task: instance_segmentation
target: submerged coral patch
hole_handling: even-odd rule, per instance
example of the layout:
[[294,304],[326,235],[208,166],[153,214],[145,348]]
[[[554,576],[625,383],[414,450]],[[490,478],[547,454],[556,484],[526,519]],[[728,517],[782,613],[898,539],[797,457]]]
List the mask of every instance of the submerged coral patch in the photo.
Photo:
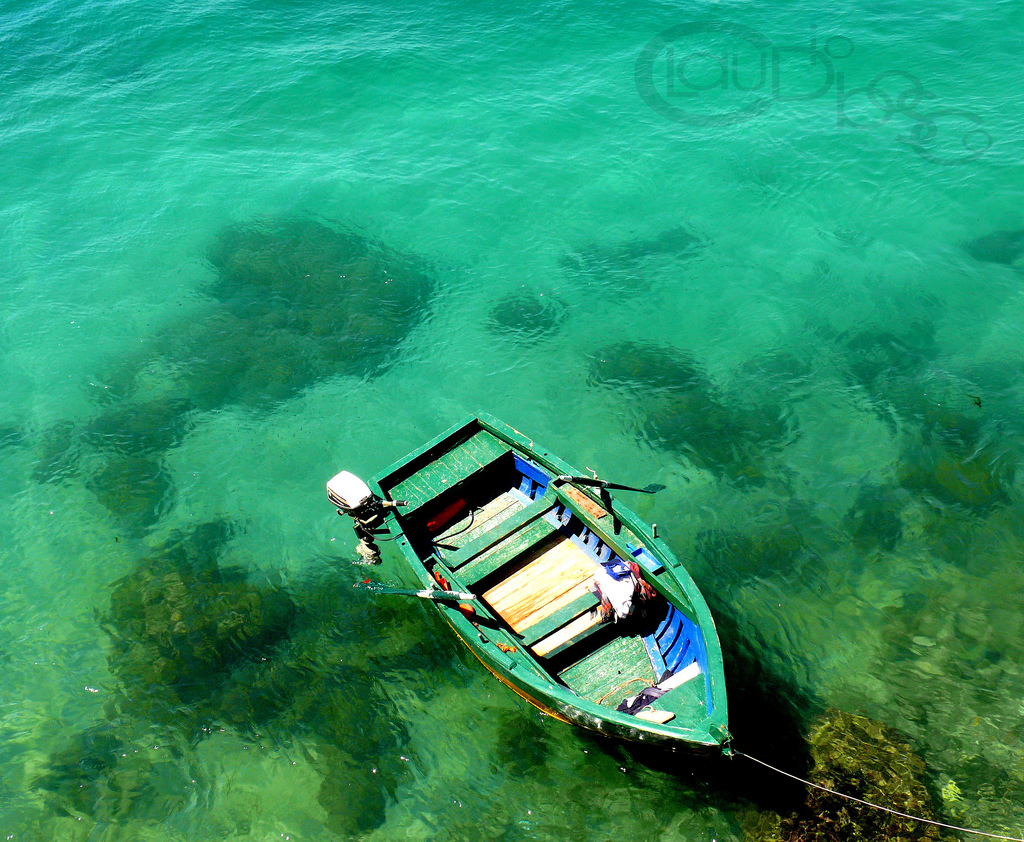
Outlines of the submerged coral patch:
[[[401,344],[427,316],[435,282],[422,261],[367,237],[304,218],[279,218],[225,227],[216,238],[206,254],[215,274],[207,289],[203,307],[143,343],[140,353],[111,362],[100,396],[101,413],[84,424],[58,423],[44,433],[37,445],[33,475],[39,483],[60,482],[86,472],[86,485],[133,535],[145,534],[174,501],[175,491],[164,457],[188,435],[203,413],[238,405],[253,410],[272,409],[325,378],[340,375],[376,378],[398,359]],[[89,460],[101,462],[90,474],[81,469]]]
[[907,502],[905,493],[901,495],[896,489],[866,484],[860,491],[844,520],[844,526],[852,537],[859,550],[867,550],[876,547],[891,552],[903,537],[903,526],[901,514]]
[[762,484],[765,479],[767,454],[787,439],[790,433],[788,413],[781,406],[771,403],[750,405],[728,399],[690,355],[656,345],[622,342],[601,349],[592,357],[589,381],[593,385],[626,389],[640,411],[639,431],[643,438],[661,449],[683,454],[698,467],[739,483]]
[[[935,820],[936,812],[934,802],[925,782],[926,765],[902,736],[882,723],[830,707],[813,725],[808,738],[814,763],[807,779],[813,784],[914,816]],[[874,842],[878,840],[939,840],[944,838],[936,826],[870,808],[815,788],[808,788],[806,801],[798,811],[783,818],[764,813],[748,820],[744,829],[749,842],[831,842],[835,840]]]
[[527,292],[517,292],[504,296],[492,309],[487,320],[487,326],[492,332],[516,339],[531,340],[556,332],[565,318],[567,311],[566,305],[554,296]]
[[724,581],[741,581],[757,576],[790,577],[812,553],[799,531],[789,524],[753,526],[745,531],[704,530],[698,533],[696,543],[699,552],[712,567],[717,577]]
[[637,238],[611,245],[591,244],[567,253],[561,262],[563,270],[587,283],[599,284],[615,291],[627,292],[646,289],[650,284],[653,276],[668,265],[690,260],[699,255],[706,245],[706,241],[685,226],[677,226],[648,238]]
[[887,330],[868,328],[846,332],[836,338],[843,353],[844,366],[854,382],[870,388],[881,378],[890,378],[895,375],[913,375],[919,372],[928,361],[934,358],[937,352],[934,325],[924,321],[908,324],[899,334]]

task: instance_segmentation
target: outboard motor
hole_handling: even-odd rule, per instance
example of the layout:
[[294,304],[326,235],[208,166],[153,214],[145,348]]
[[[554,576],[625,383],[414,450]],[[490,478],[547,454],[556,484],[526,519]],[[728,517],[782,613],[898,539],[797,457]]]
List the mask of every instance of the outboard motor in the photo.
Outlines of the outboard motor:
[[377,497],[361,479],[347,471],[341,471],[327,483],[327,497],[337,508],[339,516],[346,514],[353,518],[353,528],[359,540],[357,549],[360,559],[356,564],[379,564],[381,560],[379,547],[373,538],[385,519],[387,509],[408,504],[404,501],[387,501]]

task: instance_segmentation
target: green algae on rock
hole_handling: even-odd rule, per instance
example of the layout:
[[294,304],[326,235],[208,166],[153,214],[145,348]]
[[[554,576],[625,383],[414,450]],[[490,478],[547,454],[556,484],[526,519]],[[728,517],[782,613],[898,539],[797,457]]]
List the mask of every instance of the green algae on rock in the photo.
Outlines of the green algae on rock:
[[185,422],[194,405],[187,399],[171,395],[140,403],[117,403],[88,423],[83,431],[83,440],[99,451],[112,451],[133,457],[161,454],[178,444],[189,429]]
[[153,557],[143,560],[137,569],[114,584],[110,611],[102,621],[112,640],[110,662],[112,671],[120,678],[126,690],[140,700],[158,693],[170,693],[175,701],[193,705],[215,694],[231,669],[249,659],[258,658],[287,636],[296,610],[289,596],[278,587],[248,581],[243,571],[220,568],[215,557],[188,551],[179,541]]
[[[811,783],[914,816],[936,820],[936,810],[932,796],[925,783],[926,767],[923,761],[895,730],[869,718],[830,708],[813,723],[808,740],[814,764],[807,777]],[[944,838],[934,825],[911,820],[858,804],[815,788],[808,788],[806,801],[796,813],[781,818],[771,814],[752,815],[745,824],[744,831],[749,842],[858,842],[940,840]]]
[[493,763],[513,776],[519,778],[527,778],[536,774],[538,769],[542,768],[550,752],[548,744],[548,733],[540,723],[540,715],[532,711],[521,711],[517,710],[502,720],[498,727],[497,742],[492,752]]
[[888,330],[867,328],[840,334],[836,339],[844,351],[844,367],[856,383],[871,388],[881,379],[889,378],[895,375],[905,375],[917,373],[937,354],[934,326],[928,322],[921,321],[908,325],[899,335]]
[[41,484],[56,483],[69,479],[77,474],[81,447],[80,437],[77,426],[69,421],[62,421],[43,431],[34,448],[35,459],[32,474],[34,480]]
[[327,377],[342,375],[373,378],[394,363],[409,332],[425,319],[435,283],[421,261],[366,237],[303,218],[278,218],[227,227],[216,237],[207,256],[217,275],[208,288],[205,306],[146,341],[138,354],[113,363],[97,400],[102,412],[84,424],[58,423],[45,433],[38,445],[34,476],[41,483],[63,481],[79,475],[91,456],[103,454],[103,464],[86,479],[86,486],[132,535],[142,535],[158,521],[174,499],[174,487],[162,458],[188,435],[199,414],[235,405],[257,410],[271,409]]
[[119,719],[102,722],[76,735],[64,746],[49,757],[43,771],[35,782],[57,815],[91,819],[98,822],[126,822],[132,820],[161,820],[188,806],[190,789],[195,786],[198,772],[182,762],[185,748],[169,745],[151,729]]
[[747,579],[756,576],[774,575],[786,579],[813,553],[800,531],[790,524],[754,525],[744,531],[719,529],[699,531],[696,538],[697,551],[712,565],[716,577],[723,581]]
[[766,457],[769,452],[779,448],[790,436],[790,420],[784,408],[774,404],[750,406],[729,402],[691,355],[658,345],[622,342],[601,349],[592,358],[589,381],[593,384],[608,388],[625,388],[636,401],[641,413],[639,429],[645,440],[662,449],[685,455],[697,467],[741,484],[764,484],[767,470]]
[[492,332],[522,341],[531,341],[556,332],[564,320],[567,312],[565,304],[552,295],[545,295],[528,292],[518,292],[503,296],[491,311],[487,320],[487,326]]

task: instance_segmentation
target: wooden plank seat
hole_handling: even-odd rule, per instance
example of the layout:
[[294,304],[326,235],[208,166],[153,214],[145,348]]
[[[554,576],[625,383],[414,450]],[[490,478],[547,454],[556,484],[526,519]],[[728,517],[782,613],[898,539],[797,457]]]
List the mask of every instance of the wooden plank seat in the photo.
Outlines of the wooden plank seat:
[[517,532],[541,518],[552,509],[557,501],[554,496],[545,494],[541,498],[513,513],[491,529],[467,543],[448,559],[448,565],[454,569],[459,569],[486,551],[507,540]]
[[553,538],[528,553],[510,574],[484,592],[483,597],[539,657],[552,657],[587,636],[601,624],[596,597],[588,591],[599,565],[561,531],[555,531]]
[[604,625],[604,621],[599,611],[589,610],[575,618],[556,631],[548,635],[532,646],[532,650],[538,657],[553,658],[560,655],[588,638],[596,631]]
[[389,492],[391,499],[408,501],[407,515],[453,486],[469,477],[508,452],[508,446],[487,431],[479,430],[470,437],[394,486]]
[[525,507],[520,497],[507,490],[478,508],[464,513],[455,521],[433,537],[433,541],[436,547],[447,552],[449,558],[471,542],[489,530],[494,528]]
[[[553,609],[549,615],[540,618],[523,628],[522,633],[523,643],[528,646],[533,646],[543,638],[559,630],[583,614],[594,610],[600,605],[600,601],[596,595],[587,588],[583,593],[560,608]],[[536,617],[537,613],[530,618]]]
[[539,517],[526,526],[515,532],[504,541],[477,556],[459,569],[460,577],[470,586],[480,585],[487,578],[518,559],[525,553],[558,532],[559,528],[543,517]]

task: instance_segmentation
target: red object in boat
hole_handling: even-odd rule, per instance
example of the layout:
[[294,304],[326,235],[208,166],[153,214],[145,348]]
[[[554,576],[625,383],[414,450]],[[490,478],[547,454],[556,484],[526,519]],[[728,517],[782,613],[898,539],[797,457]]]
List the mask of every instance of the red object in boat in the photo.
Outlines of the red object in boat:
[[459,498],[446,506],[427,522],[426,526],[429,533],[434,533],[442,529],[454,519],[466,506],[466,500]]

